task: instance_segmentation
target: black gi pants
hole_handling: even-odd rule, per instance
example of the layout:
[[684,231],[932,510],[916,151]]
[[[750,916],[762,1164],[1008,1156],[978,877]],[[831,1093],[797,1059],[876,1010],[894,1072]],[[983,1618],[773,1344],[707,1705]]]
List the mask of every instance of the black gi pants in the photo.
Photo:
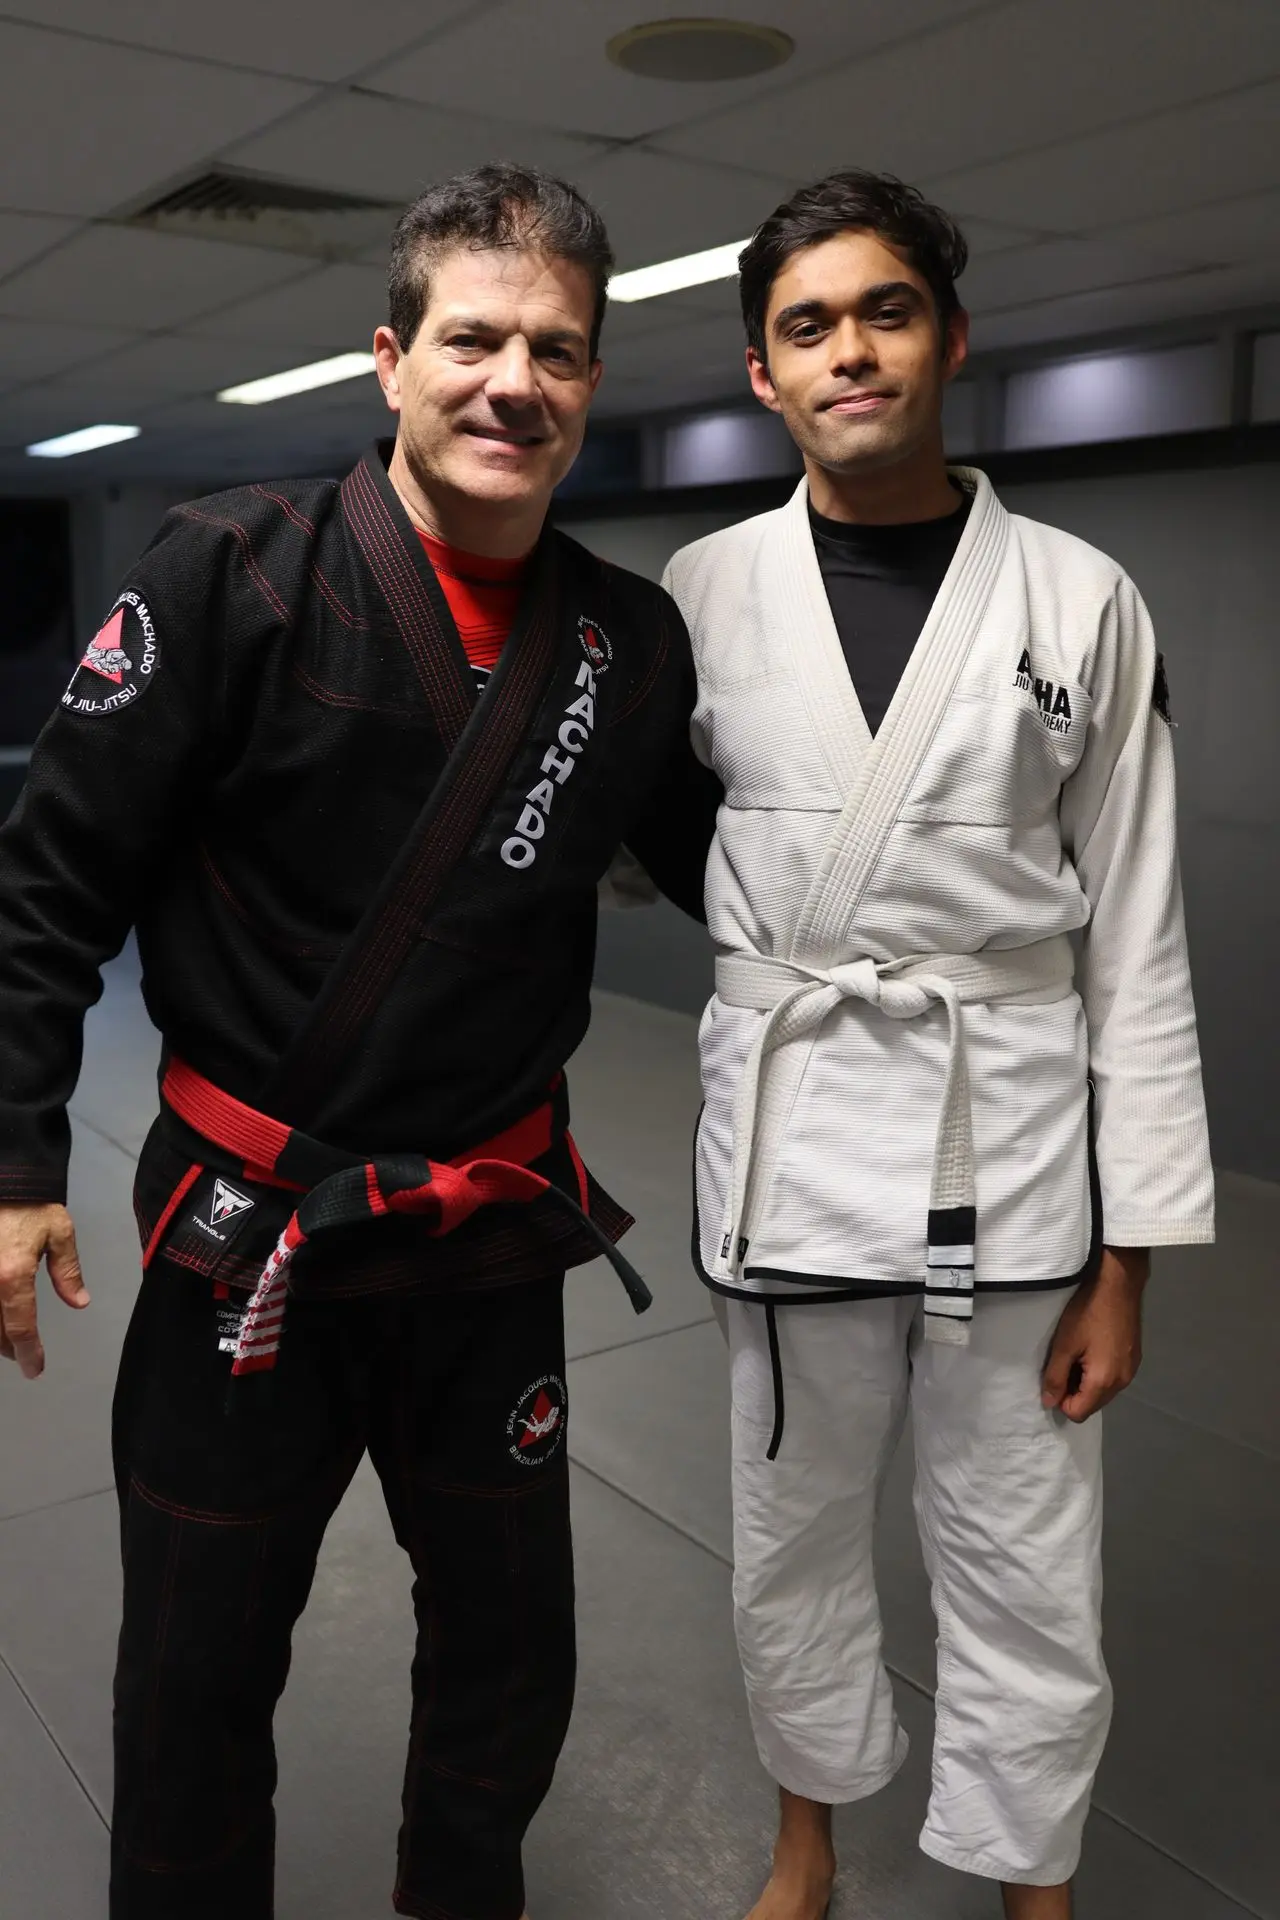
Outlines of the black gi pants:
[[114,1447],[122,1516],[124,1612],[115,1689],[115,1789],[110,1920],[271,1920],[276,1766],[271,1721],[289,1669],[291,1631],[307,1599],[324,1530],[367,1447],[380,1478],[397,1539],[412,1561],[418,1640],[412,1672],[412,1721],[394,1907],[427,1920],[517,1920],[525,1905],[520,1843],[549,1786],[571,1713],[575,1666],[561,1278],[481,1292],[322,1304],[290,1302],[276,1371],[229,1382],[231,1357],[217,1348],[227,1320],[208,1283],[159,1259],[145,1278],[125,1344],[115,1404]]

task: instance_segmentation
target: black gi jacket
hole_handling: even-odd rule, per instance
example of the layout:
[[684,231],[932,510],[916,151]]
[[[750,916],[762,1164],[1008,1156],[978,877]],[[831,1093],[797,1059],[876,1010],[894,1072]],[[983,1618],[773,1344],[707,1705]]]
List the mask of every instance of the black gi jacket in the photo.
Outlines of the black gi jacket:
[[[140,561],[37,745],[19,806],[0,834],[0,1201],[62,1200],[70,1135],[65,1111],[79,1071],[83,1015],[100,993],[99,969],[137,925],[146,1005],[167,1047],[228,1093],[335,1146],[361,1154],[413,1151],[448,1160],[536,1108],[588,1028],[598,882],[624,841],[672,899],[697,915],[718,790],[688,744],[695,681],[687,636],[673,602],[654,585],[600,561],[554,528],[543,531],[514,631],[482,697],[422,545],[389,482],[382,447],[339,483],[317,480],[240,488],[174,509]],[[488,1264],[508,1279],[593,1256],[558,1211],[487,1208],[429,1255],[440,1273]],[[146,1236],[193,1155],[172,1124],[154,1131],[141,1163],[136,1200]],[[355,1263],[366,1278],[422,1262],[420,1222],[398,1221],[365,1233]],[[276,1205],[226,1253],[192,1243],[186,1263],[244,1284],[280,1225]],[[627,1222],[593,1183],[591,1213],[613,1235]],[[568,1188],[574,1172],[559,1146],[541,1171]],[[169,1250],[186,1245],[179,1213]]]

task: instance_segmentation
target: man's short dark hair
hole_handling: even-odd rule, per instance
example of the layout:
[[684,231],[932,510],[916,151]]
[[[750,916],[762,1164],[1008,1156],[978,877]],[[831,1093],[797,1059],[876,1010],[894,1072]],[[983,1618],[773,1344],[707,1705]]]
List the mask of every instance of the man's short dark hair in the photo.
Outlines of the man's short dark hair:
[[914,189],[891,175],[848,168],[798,190],[763,222],[739,257],[741,307],[749,345],[767,362],[765,322],[771,288],[788,261],[798,252],[847,231],[868,232],[900,248],[929,285],[943,331],[960,305],[955,286],[968,261],[968,245],[956,221]]
[[607,283],[615,261],[602,217],[573,186],[548,174],[507,163],[484,165],[426,189],[401,216],[393,239],[389,278],[389,322],[403,352],[410,350],[429,302],[431,268],[453,249],[533,251],[572,262],[586,269],[595,291],[595,310],[590,342],[591,357],[595,358],[607,302]]

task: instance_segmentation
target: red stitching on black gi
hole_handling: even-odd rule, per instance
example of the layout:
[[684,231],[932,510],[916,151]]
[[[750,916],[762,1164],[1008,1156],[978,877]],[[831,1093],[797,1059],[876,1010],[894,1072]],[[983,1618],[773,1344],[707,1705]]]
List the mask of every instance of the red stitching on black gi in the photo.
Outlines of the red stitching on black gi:
[[193,504],[179,506],[176,511],[189,518],[225,528],[234,533],[242,549],[247,571],[274,611],[285,625],[292,625],[292,616],[253,556],[248,533],[240,523],[198,510]]
[[[315,562],[310,563],[310,574],[333,611],[353,630],[369,631],[370,622],[347,607]],[[251,491],[279,506],[287,519],[300,530],[314,538],[317,532],[315,524],[298,510],[288,498],[261,484],[254,484]]]
[[163,1650],[166,1638],[175,1582],[181,1535],[182,1519],[171,1516],[173,1521],[152,1651],[152,1683],[148,1708],[144,1752],[149,1796],[154,1794],[158,1722]]
[[214,1526],[246,1527],[267,1525],[275,1516],[269,1513],[243,1515],[220,1513],[191,1508],[169,1500],[150,1489],[134,1473],[130,1478],[130,1486],[149,1506],[179,1520]]
[[377,490],[361,464],[343,482],[341,493],[344,512],[374,577],[388,603],[447,746],[452,748],[465,730],[474,702],[473,692],[451,660],[433,607],[399,542],[398,533]]
[[330,957],[339,950],[336,942],[325,943],[295,944],[282,940],[274,930],[257,922],[232,890],[229,883],[214,862],[207,846],[201,845],[199,852],[200,862],[210,880],[229,909],[256,937],[275,950],[299,958]]
[[192,1163],[179,1181],[162,1211],[153,1231],[146,1239],[142,1263],[144,1271],[149,1267],[164,1232],[203,1170],[202,1163]]
[[159,1257],[164,1261],[207,1278],[217,1272],[219,1278],[243,1290],[251,1290],[261,1274],[262,1261],[251,1262],[233,1254],[228,1254],[216,1248],[205,1254],[175,1248],[171,1245],[164,1248]]
[[637,710],[648,697],[665,663],[670,648],[668,621],[664,618],[659,626],[660,641],[646,677],[628,700],[611,719],[610,726],[616,725]]
[[29,1201],[32,1205],[61,1203],[45,1200],[45,1194],[61,1183],[49,1168],[30,1163],[12,1163],[0,1169],[0,1195],[12,1195],[18,1203]]
[[403,721],[405,717],[404,707],[362,700],[354,696],[342,694],[319,683],[300,665],[294,661],[291,667],[292,675],[309,694],[326,704],[341,708],[386,716]]
[[270,500],[281,508],[286,517],[295,525],[313,538],[316,534],[316,528],[313,522],[299,511],[287,497],[274,491],[261,483],[255,483],[250,490],[264,499]]

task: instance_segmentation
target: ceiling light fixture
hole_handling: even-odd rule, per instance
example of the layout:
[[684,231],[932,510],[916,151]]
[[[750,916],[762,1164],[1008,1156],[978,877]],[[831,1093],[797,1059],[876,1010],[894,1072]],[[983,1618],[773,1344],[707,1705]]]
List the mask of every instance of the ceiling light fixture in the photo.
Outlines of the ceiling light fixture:
[[61,458],[92,451],[138,437],[141,429],[128,425],[100,424],[28,445],[25,450],[28,455],[45,458]]
[[375,370],[376,362],[372,352],[350,352],[225,389],[216,394],[218,401],[236,404],[255,405],[271,402],[296,394],[363,376]]
[[702,83],[734,80],[753,76],[784,64],[794,52],[795,42],[782,30],[756,23],[701,17],[664,19],[634,26],[615,36],[606,44],[606,53],[611,62],[637,77],[687,83]]
[[735,242],[615,275],[609,283],[609,298],[624,303],[636,302],[680,290],[735,277],[738,271],[738,257],[748,241]]

